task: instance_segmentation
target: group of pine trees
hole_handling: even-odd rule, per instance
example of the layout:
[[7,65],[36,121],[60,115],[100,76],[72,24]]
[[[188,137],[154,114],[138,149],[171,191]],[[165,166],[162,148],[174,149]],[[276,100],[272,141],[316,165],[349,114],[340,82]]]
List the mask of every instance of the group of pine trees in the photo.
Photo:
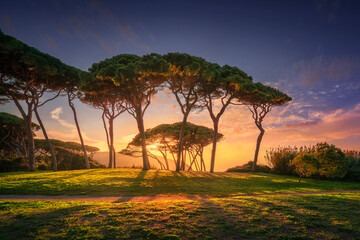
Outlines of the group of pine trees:
[[[109,167],[115,167],[114,126],[114,120],[124,112],[131,114],[136,121],[139,133],[132,143],[141,149],[144,170],[150,169],[147,147],[149,143],[146,139],[154,136],[144,129],[144,115],[151,102],[152,97],[165,88],[171,92],[176,100],[183,117],[182,121],[178,125],[177,138],[172,141],[177,143],[170,148],[163,158],[167,159],[167,154],[172,154],[176,165],[176,171],[185,170],[185,160],[186,154],[196,156],[203,152],[200,148],[189,149],[189,140],[186,136],[187,129],[190,125],[187,121],[190,114],[193,110],[207,110],[213,123],[211,141],[207,138],[207,144],[212,143],[210,172],[214,172],[217,141],[223,136],[219,132],[219,122],[225,111],[230,105],[243,105],[248,107],[256,124],[260,131],[255,152],[253,170],[255,170],[260,144],[265,131],[262,125],[263,120],[272,107],[281,105],[292,100],[289,96],[274,88],[253,82],[252,77],[238,68],[226,65],[222,66],[208,62],[202,58],[183,53],[170,53],[162,55],[153,53],[142,56],[127,54],[121,54],[93,64],[87,73],[66,64],[55,58],[23,43],[15,38],[0,32],[0,101],[13,101],[23,117],[26,131],[26,148],[25,155],[29,162],[29,171],[35,171],[34,148],[34,139],[32,131],[32,117],[34,113],[47,142],[52,159],[53,170],[56,171],[56,156],[38,111],[43,105],[59,96],[66,96],[73,114],[83,152],[86,168],[90,166],[73,102],[76,98],[102,111],[102,119],[107,138],[107,142],[109,150]],[[204,162],[196,162],[189,157],[189,163],[197,170],[205,170]],[[45,93],[53,93],[53,97],[44,99]]]

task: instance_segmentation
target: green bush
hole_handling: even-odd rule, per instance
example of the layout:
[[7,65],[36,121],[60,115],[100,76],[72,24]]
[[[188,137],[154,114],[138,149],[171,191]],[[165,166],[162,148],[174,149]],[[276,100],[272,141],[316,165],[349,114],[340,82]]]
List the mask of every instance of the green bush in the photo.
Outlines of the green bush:
[[341,149],[327,143],[319,143],[315,146],[316,150],[314,153],[315,158],[319,161],[319,174],[321,177],[333,179],[331,178],[342,178],[346,175],[348,164],[345,154],[343,153]]
[[358,151],[344,151],[348,165],[347,170],[347,172],[344,178],[349,180],[356,181],[360,181],[360,152]]
[[299,151],[296,147],[279,147],[277,148],[272,148],[268,151],[266,151],[265,159],[266,159],[268,163],[271,168],[272,172],[279,174],[290,174],[290,175],[294,174],[294,168],[291,164],[291,161],[297,156]]
[[313,154],[309,152],[310,153],[301,152],[293,159],[291,164],[295,167],[294,168],[295,172],[299,175],[300,179],[299,178],[299,183],[302,177],[313,177],[318,175],[319,173],[319,162],[317,158]]
[[[241,166],[237,166],[232,168],[227,169],[227,172],[250,172],[252,171],[253,161],[249,161],[249,162]],[[263,172],[267,173],[271,172],[271,168],[269,166],[265,165],[262,165],[260,164],[256,166],[256,171],[259,172]]]
[[27,171],[28,169],[27,161],[22,157],[19,157],[15,156],[9,159],[0,159],[0,172],[4,172],[21,171]]

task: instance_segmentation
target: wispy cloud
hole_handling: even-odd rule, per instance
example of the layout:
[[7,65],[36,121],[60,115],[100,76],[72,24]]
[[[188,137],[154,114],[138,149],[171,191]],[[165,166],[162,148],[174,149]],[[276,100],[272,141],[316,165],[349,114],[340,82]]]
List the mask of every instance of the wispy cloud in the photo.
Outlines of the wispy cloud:
[[55,109],[49,114],[51,114],[51,118],[56,120],[63,126],[67,128],[74,129],[75,129],[76,126],[73,124],[67,122],[67,121],[60,118],[60,114],[64,113],[63,112],[62,107],[59,107]]
[[294,64],[290,75],[290,79],[296,79],[300,81],[304,86],[309,86],[317,84],[322,82],[329,81],[345,81],[359,74],[360,70],[360,59],[356,58],[344,57],[332,57],[318,56],[310,60],[302,60]]
[[128,41],[133,42],[135,41],[136,37],[134,33],[129,25],[122,22],[118,22],[118,29],[122,36],[125,37]]

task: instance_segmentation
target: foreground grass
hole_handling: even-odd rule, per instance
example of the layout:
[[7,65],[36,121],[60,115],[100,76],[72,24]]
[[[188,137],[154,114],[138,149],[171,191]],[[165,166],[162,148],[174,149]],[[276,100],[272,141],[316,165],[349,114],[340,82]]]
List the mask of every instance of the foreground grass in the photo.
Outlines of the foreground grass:
[[92,170],[81,170],[71,171],[49,172],[40,171],[33,173],[24,172],[12,173],[0,173],[0,194],[55,195],[84,195],[107,196],[130,196],[153,195],[189,195],[193,194],[200,195],[227,195],[249,193],[294,192],[317,191],[344,190],[351,190],[360,189],[360,184],[352,182],[328,181],[323,181],[308,179],[303,179],[300,184],[297,177],[275,175],[260,173],[253,174],[245,173],[217,173],[213,174],[198,172],[178,172],[156,170],[142,171],[138,169],[96,169]]
[[29,201],[0,201],[0,239],[163,239],[359,239],[360,233],[360,195],[355,193],[341,193],[343,194],[280,196],[263,196],[189,201],[146,202],[148,203],[132,202],[113,203],[105,202],[71,202]]

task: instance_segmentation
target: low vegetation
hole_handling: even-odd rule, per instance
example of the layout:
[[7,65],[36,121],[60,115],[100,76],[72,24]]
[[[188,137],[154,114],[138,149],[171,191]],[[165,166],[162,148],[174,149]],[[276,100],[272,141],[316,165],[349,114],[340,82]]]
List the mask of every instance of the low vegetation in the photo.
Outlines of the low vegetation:
[[[227,170],[227,172],[252,172],[253,162],[254,161],[249,161],[249,162],[243,165],[234,167]],[[269,173],[271,172],[271,168],[270,167],[266,165],[258,164],[256,168],[256,171],[259,172]]]
[[213,174],[201,172],[175,172],[164,170],[154,170],[142,171],[139,169],[93,169],[91,170],[79,170],[54,172],[42,171],[31,173],[27,172],[5,173],[0,173],[0,192],[3,194],[23,194],[34,195],[38,194],[49,195],[86,195],[109,196],[132,195],[130,196],[167,194],[176,195],[229,195],[249,193],[292,192],[342,190],[360,189],[360,184],[352,182],[328,181],[322,181],[309,179],[305,179],[299,184],[297,177],[262,173],[248,174],[250,173],[217,173]]
[[187,201],[139,202],[122,202],[118,203],[98,202],[77,202],[21,201],[0,201],[0,239],[6,240],[15,239],[357,239],[360,234],[360,195],[356,193],[341,193],[343,194],[280,196],[265,196]]
[[284,147],[272,148],[266,152],[265,158],[271,168],[271,172],[276,174],[297,175],[301,177],[306,177],[318,179],[343,179],[355,181],[360,181],[360,152],[356,151],[343,151],[335,146],[327,143],[319,143],[311,147],[303,146],[299,148],[295,147]]

